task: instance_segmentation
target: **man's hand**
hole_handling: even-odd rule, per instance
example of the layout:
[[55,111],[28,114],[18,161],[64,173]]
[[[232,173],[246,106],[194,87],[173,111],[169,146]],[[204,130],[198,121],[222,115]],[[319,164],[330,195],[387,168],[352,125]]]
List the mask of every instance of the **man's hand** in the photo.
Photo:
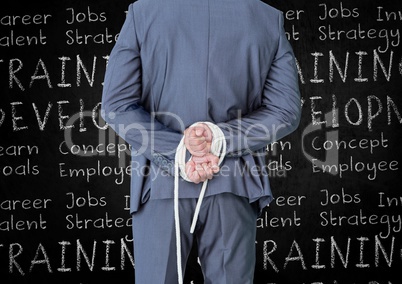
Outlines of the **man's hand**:
[[212,133],[209,127],[206,124],[200,123],[195,126],[190,127],[185,130],[184,135],[184,143],[187,149],[192,156],[198,157],[202,157],[206,155],[210,152],[212,139]]
[[219,167],[218,165],[219,161],[218,157],[210,153],[209,153],[201,157],[194,156],[187,162],[185,167],[186,169],[186,173],[189,179],[193,182],[197,184],[204,181],[208,179],[212,179],[213,175],[219,171]]
[[197,125],[187,128],[184,133],[184,143],[187,149],[193,157],[186,164],[185,168],[188,178],[193,182],[197,184],[213,178],[213,175],[219,172],[219,157],[216,156],[210,153],[211,149],[212,138],[212,132],[207,124],[202,123],[198,123]]

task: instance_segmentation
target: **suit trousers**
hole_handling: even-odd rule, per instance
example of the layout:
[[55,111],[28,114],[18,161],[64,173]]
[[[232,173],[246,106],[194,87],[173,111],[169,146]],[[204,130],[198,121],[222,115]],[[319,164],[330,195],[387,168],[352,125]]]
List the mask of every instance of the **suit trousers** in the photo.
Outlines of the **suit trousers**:
[[[253,283],[255,264],[256,221],[258,214],[258,208],[256,204],[250,204],[247,198],[242,197],[229,193],[223,193],[204,198],[194,234],[190,234],[190,228],[196,205],[197,199],[185,198],[179,200],[179,206],[181,233],[181,246],[182,268],[185,272],[186,262],[190,253],[195,237],[198,244],[198,255],[202,270],[205,284],[249,284]],[[132,214],[133,220],[134,253],[135,263],[135,284],[177,284],[178,280],[177,274],[176,243],[174,219],[174,199],[159,199],[157,200],[149,200],[140,207],[139,211]]]

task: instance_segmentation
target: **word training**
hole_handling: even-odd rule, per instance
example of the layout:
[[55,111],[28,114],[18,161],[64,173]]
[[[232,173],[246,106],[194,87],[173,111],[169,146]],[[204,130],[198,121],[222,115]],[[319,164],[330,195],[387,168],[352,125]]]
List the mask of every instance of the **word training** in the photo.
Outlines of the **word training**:
[[[398,250],[396,244],[398,240],[394,237],[387,239],[382,239],[378,236],[371,238],[364,236],[353,238],[347,236],[343,237],[346,241],[337,239],[333,235],[329,239],[318,237],[311,239],[313,246],[315,246],[315,250],[304,250],[297,240],[288,241],[283,240],[279,243],[274,240],[268,240],[264,241],[263,250],[263,264],[264,270],[272,270],[278,273],[282,270],[286,270],[291,263],[297,264],[303,270],[321,270],[329,268],[333,269],[339,267],[345,269],[353,267],[364,270],[373,267],[379,267],[384,264],[389,267],[398,265]],[[351,252],[354,247],[358,248],[357,252],[359,256],[354,264],[350,261],[351,257]],[[289,246],[288,254],[284,257],[281,253],[284,249],[278,249],[278,244],[282,246]],[[313,254],[314,262],[308,265],[306,262],[306,254]],[[341,242],[347,244],[346,247],[338,245]],[[364,255],[370,255],[374,259],[369,259]]]
[[[61,240],[57,242],[44,244],[42,243],[35,244],[36,250],[26,249],[29,245],[20,242],[5,244],[0,242],[0,254],[4,255],[9,259],[8,274],[17,274],[22,276],[39,271],[42,273],[51,273],[58,272],[69,273],[86,270],[93,271],[122,271],[134,268],[134,261],[132,251],[132,240],[126,236],[116,240],[109,239],[101,240],[94,240],[89,245],[79,239],[73,240]],[[110,262],[112,254],[120,257],[116,262]],[[30,259],[28,266],[23,266],[23,258]],[[76,264],[70,267],[67,265],[72,261]],[[6,272],[0,267],[2,274]],[[75,258],[70,260],[71,256]]]

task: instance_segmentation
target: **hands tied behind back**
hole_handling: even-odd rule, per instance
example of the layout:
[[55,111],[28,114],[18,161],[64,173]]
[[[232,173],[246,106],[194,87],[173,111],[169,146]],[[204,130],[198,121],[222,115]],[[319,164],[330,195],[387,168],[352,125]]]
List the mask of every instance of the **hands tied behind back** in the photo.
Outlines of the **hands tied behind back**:
[[213,175],[219,171],[219,157],[211,153],[211,145],[213,137],[212,133],[209,127],[206,124],[200,123],[186,129],[184,133],[184,143],[187,149],[193,157],[187,162],[185,167],[187,175],[191,181],[197,184],[204,181],[208,179],[212,179]]

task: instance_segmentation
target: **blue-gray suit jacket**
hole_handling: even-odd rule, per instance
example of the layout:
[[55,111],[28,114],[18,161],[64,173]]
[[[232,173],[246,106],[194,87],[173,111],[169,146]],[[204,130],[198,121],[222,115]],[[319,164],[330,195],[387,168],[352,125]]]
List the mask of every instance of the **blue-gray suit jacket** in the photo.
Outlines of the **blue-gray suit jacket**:
[[[132,146],[131,211],[135,212],[143,202],[149,199],[172,198],[174,185],[173,168],[175,150],[181,139],[184,129],[197,121],[209,121],[221,127],[227,143],[227,152],[219,174],[209,181],[206,196],[228,192],[249,198],[250,202],[258,201],[261,209],[268,204],[272,198],[266,167],[265,145],[280,139],[295,130],[299,124],[301,103],[294,55],[283,28],[283,16],[281,12],[258,0],[140,0],[129,6],[127,17],[116,44],[111,53],[105,76],[102,104],[102,111],[105,121]],[[180,198],[198,198],[201,185],[180,180]]]

